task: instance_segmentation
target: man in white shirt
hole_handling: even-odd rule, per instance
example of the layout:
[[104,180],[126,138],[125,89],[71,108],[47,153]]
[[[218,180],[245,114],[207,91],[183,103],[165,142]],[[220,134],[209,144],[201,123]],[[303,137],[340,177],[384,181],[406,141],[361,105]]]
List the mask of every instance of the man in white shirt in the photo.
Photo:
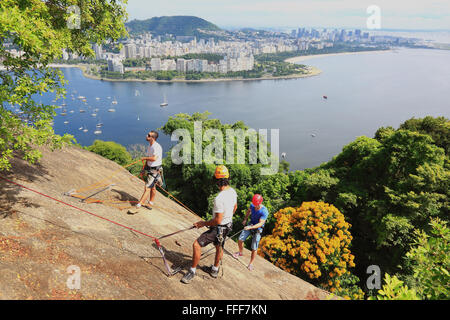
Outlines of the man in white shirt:
[[[158,137],[158,132],[154,131],[150,131],[147,136],[146,139],[149,143],[146,156],[141,159],[143,162],[146,161],[145,171],[148,173],[144,192],[139,202],[135,208],[129,210],[129,213],[133,214],[138,213],[142,206],[145,206],[148,210],[154,205],[154,201],[156,194],[156,184],[162,186],[162,180],[161,176],[162,164],[163,151],[161,145],[156,141]],[[150,195],[149,207],[145,203]]]
[[217,185],[220,190],[214,201],[214,206],[212,219],[208,221],[201,221],[194,223],[195,227],[200,228],[206,226],[210,228],[209,230],[200,235],[200,237],[193,243],[193,254],[192,265],[189,271],[184,276],[181,281],[187,284],[195,277],[196,269],[201,257],[201,248],[211,243],[215,244],[216,250],[215,260],[209,271],[212,277],[217,278],[219,271],[219,263],[222,258],[224,241],[227,235],[231,231],[232,225],[232,218],[237,208],[237,193],[229,184],[229,174],[228,170],[225,166],[221,165],[216,168],[215,175]]

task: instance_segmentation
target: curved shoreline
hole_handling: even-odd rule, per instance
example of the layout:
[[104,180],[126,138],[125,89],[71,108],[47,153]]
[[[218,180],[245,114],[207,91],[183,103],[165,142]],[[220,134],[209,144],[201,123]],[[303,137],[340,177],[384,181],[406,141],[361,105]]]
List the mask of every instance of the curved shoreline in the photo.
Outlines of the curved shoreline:
[[317,68],[312,66],[308,66],[308,74],[295,74],[287,76],[273,77],[251,78],[246,79],[242,78],[222,78],[214,79],[192,80],[179,79],[167,80],[148,79],[144,80],[140,79],[115,79],[103,78],[92,75],[86,72],[86,68],[91,65],[83,65],[79,64],[75,65],[55,64],[52,64],[51,67],[58,68],[78,68],[81,70],[84,77],[94,80],[108,81],[113,82],[145,82],[168,83],[172,83],[176,82],[183,83],[197,83],[218,82],[241,81],[249,81],[272,80],[282,80],[303,78],[315,76],[319,75],[322,71]]

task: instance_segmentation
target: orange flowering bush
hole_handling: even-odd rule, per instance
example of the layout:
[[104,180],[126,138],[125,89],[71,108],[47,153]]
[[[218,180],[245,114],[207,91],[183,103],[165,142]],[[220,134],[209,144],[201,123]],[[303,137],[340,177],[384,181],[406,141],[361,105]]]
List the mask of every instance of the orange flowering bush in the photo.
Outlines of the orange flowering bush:
[[354,284],[360,279],[350,273],[347,269],[355,267],[354,258],[349,248],[351,243],[352,237],[349,231],[351,225],[345,221],[343,214],[335,206],[322,202],[305,202],[298,208],[287,207],[274,214],[276,221],[272,234],[261,239],[258,254],[268,259],[281,268],[290,273],[303,278],[308,278],[309,282],[322,288],[346,298],[359,299],[363,298],[363,291]]

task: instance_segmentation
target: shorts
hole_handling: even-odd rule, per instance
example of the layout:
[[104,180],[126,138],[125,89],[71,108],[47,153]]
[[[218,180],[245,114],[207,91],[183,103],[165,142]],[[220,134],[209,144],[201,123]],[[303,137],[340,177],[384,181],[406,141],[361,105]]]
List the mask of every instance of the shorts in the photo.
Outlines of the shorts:
[[160,186],[164,185],[163,184],[161,174],[159,170],[151,169],[147,171],[147,178],[146,187],[149,188],[154,188],[155,186],[155,184],[158,184]]
[[261,232],[256,232],[253,234],[251,230],[242,230],[242,231],[239,237],[239,240],[244,241],[251,235],[252,235],[252,240],[251,249],[252,251],[256,251],[258,249],[259,243],[261,239]]
[[[211,243],[212,243],[216,246],[220,244],[217,238],[217,232],[218,228],[214,227],[203,233],[198,237],[197,242],[201,245],[199,246],[204,247]],[[224,228],[223,233],[223,239],[225,239],[228,234],[229,230],[228,228]],[[223,241],[222,246],[223,246],[225,241]]]

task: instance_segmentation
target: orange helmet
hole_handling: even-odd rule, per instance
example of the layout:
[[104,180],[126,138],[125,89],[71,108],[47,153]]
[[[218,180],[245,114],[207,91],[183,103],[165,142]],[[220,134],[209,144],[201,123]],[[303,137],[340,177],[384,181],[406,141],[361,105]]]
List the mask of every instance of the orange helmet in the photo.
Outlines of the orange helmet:
[[215,173],[214,175],[216,179],[227,178],[229,178],[229,172],[227,168],[223,165],[220,165],[216,167]]

